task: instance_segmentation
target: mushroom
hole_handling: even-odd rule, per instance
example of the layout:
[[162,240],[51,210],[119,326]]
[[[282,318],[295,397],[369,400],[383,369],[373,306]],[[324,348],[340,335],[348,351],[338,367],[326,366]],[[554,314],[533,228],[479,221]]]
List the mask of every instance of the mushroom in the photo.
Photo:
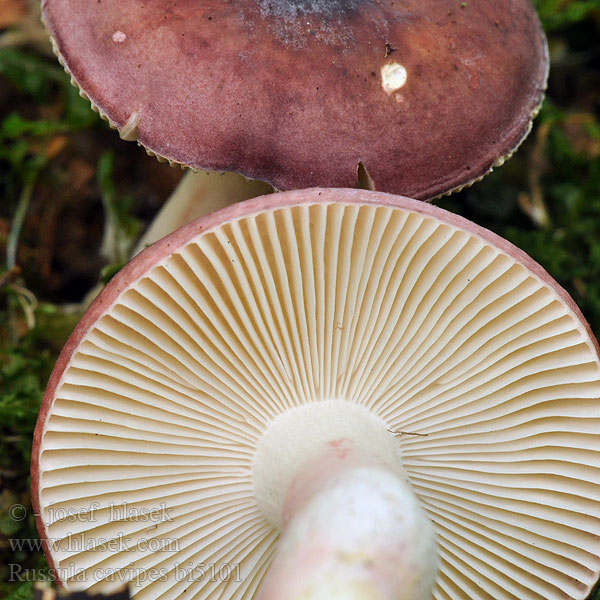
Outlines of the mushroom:
[[600,573],[600,484],[597,435],[600,425],[600,349],[582,315],[566,292],[531,258],[493,233],[429,204],[377,192],[358,190],[315,189],[280,193],[236,204],[197,220],[146,249],[117,274],[91,306],[69,340],[50,379],[35,432],[32,465],[33,499],[49,563],[65,587],[107,593],[127,580],[138,599],[410,598],[435,599],[584,599]]
[[[234,5],[217,2],[140,2],[136,0],[106,0],[90,3],[67,0],[43,0],[43,19],[51,34],[58,58],[95,109],[127,140],[137,140],[149,153],[193,169],[233,172],[223,178],[240,187],[239,196],[260,196],[264,191],[248,188],[242,176],[263,181],[280,190],[313,187],[365,187],[426,200],[473,183],[511,155],[527,134],[544,95],[548,69],[547,43],[531,0],[497,0],[493,2],[462,2],[458,0],[407,0],[395,3],[370,0],[245,0]],[[206,175],[194,177],[175,196],[167,212],[186,215],[186,203],[203,203]],[[157,235],[172,231],[167,222]],[[155,235],[145,238],[142,245],[155,240]]]

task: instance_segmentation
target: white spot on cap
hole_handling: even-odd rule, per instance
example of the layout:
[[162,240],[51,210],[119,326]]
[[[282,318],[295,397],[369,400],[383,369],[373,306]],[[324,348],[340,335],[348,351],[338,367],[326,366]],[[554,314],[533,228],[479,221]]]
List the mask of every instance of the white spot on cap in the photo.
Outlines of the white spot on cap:
[[405,67],[398,63],[394,62],[383,65],[381,69],[382,87],[387,94],[391,94],[404,86],[407,81],[407,72]]
[[119,30],[118,30],[113,33],[112,38],[113,42],[118,43],[122,43],[126,40],[126,36],[127,37],[125,33]]

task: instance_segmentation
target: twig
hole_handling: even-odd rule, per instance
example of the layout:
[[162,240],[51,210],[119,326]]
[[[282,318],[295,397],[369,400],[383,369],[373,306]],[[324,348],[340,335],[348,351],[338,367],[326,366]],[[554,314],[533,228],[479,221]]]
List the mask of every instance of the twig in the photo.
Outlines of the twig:
[[15,281],[19,277],[21,273],[21,268],[18,266],[16,266],[11,269],[6,271],[0,275],[0,288],[1,288]]
[[31,291],[24,287],[12,283],[9,287],[16,292],[18,301],[24,314],[28,330],[34,329],[35,325],[35,312],[38,306],[38,302],[36,297]]
[[546,144],[553,124],[552,120],[541,123],[537,133],[535,143],[529,156],[528,180],[530,193],[521,193],[518,197],[518,202],[521,208],[530,218],[536,226],[543,228],[548,228],[552,226],[551,218],[545,203],[543,189],[541,181],[543,175],[547,169],[544,155]]
[[16,267],[17,250],[19,237],[30,202],[35,183],[35,177],[32,177],[25,185],[21,192],[12,225],[7,239],[6,262],[7,271],[10,271]]
[[423,437],[427,437],[429,434],[424,433],[412,432],[400,430],[397,431],[395,430],[388,429],[388,431],[395,435],[405,435]]

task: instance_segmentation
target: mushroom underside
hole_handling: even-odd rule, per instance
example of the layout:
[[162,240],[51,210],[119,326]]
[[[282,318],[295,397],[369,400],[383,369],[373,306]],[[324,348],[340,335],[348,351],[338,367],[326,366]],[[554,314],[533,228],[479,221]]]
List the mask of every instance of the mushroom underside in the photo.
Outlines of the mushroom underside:
[[600,480],[597,443],[600,370],[597,347],[582,317],[564,291],[531,259],[495,235],[430,205],[362,190],[314,190],[278,194],[246,202],[199,220],[145,250],[113,279],[74,333],[51,378],[36,432],[32,473],[41,536],[56,575],[70,589],[109,591],[128,580],[136,599],[253,598],[277,550],[279,530],[257,497],[257,449],[278,418],[303,406],[334,401],[370,413],[381,425],[436,532],[440,563],[434,598],[584,599],[600,573],[599,517]]

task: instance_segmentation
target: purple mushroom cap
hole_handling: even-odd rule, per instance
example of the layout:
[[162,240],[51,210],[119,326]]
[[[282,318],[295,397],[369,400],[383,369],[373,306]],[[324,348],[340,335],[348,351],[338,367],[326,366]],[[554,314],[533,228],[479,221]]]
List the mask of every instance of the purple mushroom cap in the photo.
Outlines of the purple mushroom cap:
[[97,110],[128,139],[137,139],[148,151],[170,161],[196,168],[231,171],[268,182],[280,190],[316,186],[354,187],[361,172],[374,189],[428,199],[476,181],[511,154],[526,135],[543,96],[548,70],[547,44],[531,0],[468,1],[278,0],[245,0],[240,2],[139,0],[43,0],[43,16],[62,63]]

